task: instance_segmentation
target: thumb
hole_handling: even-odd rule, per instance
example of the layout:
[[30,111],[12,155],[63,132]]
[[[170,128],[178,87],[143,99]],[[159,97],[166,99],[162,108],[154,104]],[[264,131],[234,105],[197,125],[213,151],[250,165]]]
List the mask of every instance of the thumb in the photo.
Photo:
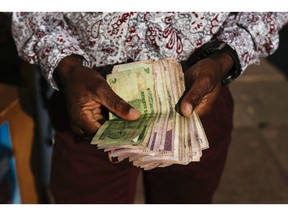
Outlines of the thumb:
[[184,95],[180,104],[180,110],[181,114],[185,117],[187,117],[191,116],[193,109],[194,109],[199,105],[202,100],[203,97],[208,93],[208,89],[203,86],[203,85],[194,83],[194,85],[190,88],[188,92]]
[[104,106],[111,112],[115,115],[122,119],[127,120],[136,120],[140,117],[141,113],[130,105],[124,100],[120,97],[112,90],[108,84],[103,88],[102,89],[102,93],[99,97],[100,101],[100,103]]

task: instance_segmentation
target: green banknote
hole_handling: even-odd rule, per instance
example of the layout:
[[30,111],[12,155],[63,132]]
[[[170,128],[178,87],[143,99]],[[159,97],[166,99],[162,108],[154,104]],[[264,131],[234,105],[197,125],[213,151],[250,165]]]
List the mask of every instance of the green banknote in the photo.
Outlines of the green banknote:
[[154,122],[155,116],[158,111],[155,93],[154,75],[152,65],[148,63],[141,63],[137,64],[130,64],[122,65],[119,67],[114,68],[114,73],[107,75],[107,82],[116,93],[136,109],[141,112],[141,118],[136,121],[126,121],[118,118],[110,113],[109,118],[110,120],[105,122],[105,124],[101,127],[92,141],[92,144],[97,144],[99,148],[106,146],[116,146],[120,147],[139,146],[146,146],[152,129],[152,123]]

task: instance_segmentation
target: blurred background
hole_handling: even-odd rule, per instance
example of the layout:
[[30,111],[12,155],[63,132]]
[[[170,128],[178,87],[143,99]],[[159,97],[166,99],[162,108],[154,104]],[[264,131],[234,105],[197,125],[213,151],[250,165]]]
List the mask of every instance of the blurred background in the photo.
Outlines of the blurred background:
[[[288,203],[288,116],[287,112],[288,108],[288,28],[287,26],[280,31],[280,45],[277,51],[270,57],[261,61],[260,65],[250,66],[238,80],[230,84],[235,103],[233,140],[230,146],[228,158],[220,184],[213,201],[216,204],[241,203],[250,204],[263,203]],[[48,186],[51,156],[53,131],[46,113],[46,103],[52,91],[35,67],[24,62],[19,58],[10,31],[10,21],[6,14],[0,13],[0,151],[0,203],[53,203]],[[137,193],[135,203],[142,204],[144,200],[141,176],[139,176]]]

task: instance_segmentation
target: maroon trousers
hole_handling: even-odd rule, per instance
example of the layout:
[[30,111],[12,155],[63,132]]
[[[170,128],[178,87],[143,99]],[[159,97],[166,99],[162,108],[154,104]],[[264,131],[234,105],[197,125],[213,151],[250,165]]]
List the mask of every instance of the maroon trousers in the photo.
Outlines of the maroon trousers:
[[[110,162],[107,154],[88,143],[89,142],[82,139],[71,132],[64,102],[64,96],[57,92],[50,99],[49,111],[52,123],[56,131],[51,173],[51,189],[57,203],[76,203],[80,204],[89,203],[106,203],[110,204],[121,203],[133,203],[135,195],[137,179],[140,169],[134,166],[126,160],[116,164]],[[211,203],[215,191],[219,183],[226,159],[229,144],[231,140],[233,113],[233,101],[228,87],[223,87],[219,97],[215,104],[213,111],[207,116],[201,119],[203,125],[210,145],[209,149],[203,151],[203,155],[200,162],[192,162],[187,165],[174,165],[164,168],[158,168],[148,171],[143,171],[143,179],[146,203],[173,204]]]

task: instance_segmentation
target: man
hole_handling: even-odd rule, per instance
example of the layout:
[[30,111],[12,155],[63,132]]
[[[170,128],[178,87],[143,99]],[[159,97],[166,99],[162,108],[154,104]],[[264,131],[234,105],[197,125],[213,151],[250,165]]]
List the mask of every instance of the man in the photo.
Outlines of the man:
[[284,13],[158,13],[128,12],[130,13],[13,13],[12,31],[20,56],[31,63],[38,64],[42,72],[51,85],[60,92],[55,93],[50,102],[50,110],[51,120],[56,130],[51,177],[51,187],[57,203],[133,203],[137,176],[139,169],[127,161],[116,164],[110,162],[107,155],[81,138],[85,135],[90,135],[96,132],[105,120],[105,109],[126,120],[135,120],[140,118],[140,113],[114,93],[106,82],[104,77],[114,64],[151,59],[156,60],[173,56],[181,62],[185,76],[186,90],[180,104],[180,113],[186,117],[190,116],[193,109],[199,114],[211,147],[204,152],[200,162],[185,165],[175,165],[143,172],[146,203],[211,203],[222,173],[232,133],[233,101],[226,84],[238,77],[247,66],[258,62],[260,58],[271,54],[278,47],[278,31],[288,19],[288,15]]

